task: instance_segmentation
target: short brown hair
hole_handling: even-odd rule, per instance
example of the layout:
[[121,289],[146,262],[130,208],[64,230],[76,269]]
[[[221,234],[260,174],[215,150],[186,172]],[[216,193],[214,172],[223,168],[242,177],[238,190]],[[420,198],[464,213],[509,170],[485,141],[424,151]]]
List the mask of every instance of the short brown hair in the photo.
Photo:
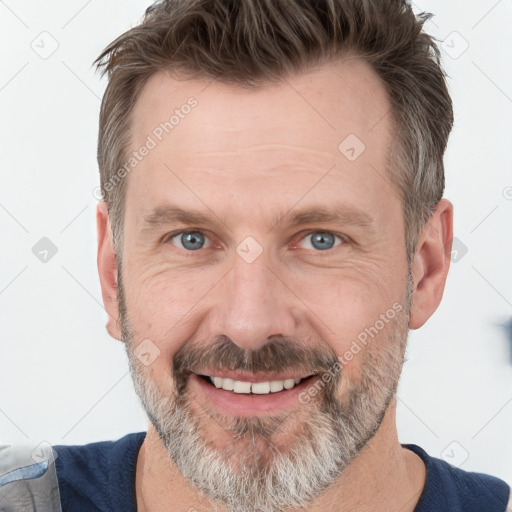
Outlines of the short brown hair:
[[439,50],[433,38],[423,31],[423,25],[432,15],[428,13],[415,14],[406,0],[158,0],[147,9],[141,24],[127,31],[106,47],[94,63],[109,79],[101,107],[99,127],[98,154],[102,193],[109,210],[117,256],[121,254],[126,179],[115,180],[116,174],[126,160],[130,143],[132,113],[140,92],[150,76],[161,70],[176,70],[201,78],[207,78],[244,87],[258,87],[304,71],[320,63],[334,61],[350,52],[370,64],[382,80],[389,96],[396,143],[391,145],[388,158],[389,177],[402,198],[408,262],[414,257],[419,232],[431,216],[444,191],[444,175],[443,156],[453,123],[452,105],[441,66]]

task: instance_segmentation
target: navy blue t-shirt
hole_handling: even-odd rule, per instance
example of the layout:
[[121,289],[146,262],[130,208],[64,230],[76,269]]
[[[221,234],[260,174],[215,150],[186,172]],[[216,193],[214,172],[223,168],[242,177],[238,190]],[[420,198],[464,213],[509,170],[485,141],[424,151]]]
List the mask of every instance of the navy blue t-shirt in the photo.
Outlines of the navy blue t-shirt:
[[[117,441],[109,441],[77,446],[58,445],[54,447],[57,452],[56,466],[63,512],[136,512],[135,483],[135,470],[138,452],[146,434],[142,432],[127,435]],[[418,455],[426,465],[426,484],[414,512],[505,512],[510,492],[509,486],[503,481],[495,477],[479,473],[467,472],[452,466],[440,459],[430,457],[421,447],[411,444],[405,444],[404,446]]]

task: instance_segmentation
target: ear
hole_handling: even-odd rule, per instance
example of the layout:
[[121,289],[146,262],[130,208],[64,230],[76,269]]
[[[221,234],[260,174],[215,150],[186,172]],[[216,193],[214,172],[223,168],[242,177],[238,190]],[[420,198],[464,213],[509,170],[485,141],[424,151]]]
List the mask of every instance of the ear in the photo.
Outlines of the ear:
[[113,244],[111,226],[106,203],[99,200],[96,214],[98,241],[97,263],[102,292],[103,302],[108,315],[107,328],[108,333],[115,339],[121,340],[121,334],[118,303],[117,298],[117,262]]
[[417,248],[412,267],[413,279],[413,294],[412,307],[409,328],[416,329],[424,325],[437,308],[441,301],[450,264],[451,251],[453,234],[453,206],[451,202],[441,198],[433,215],[419,235]]

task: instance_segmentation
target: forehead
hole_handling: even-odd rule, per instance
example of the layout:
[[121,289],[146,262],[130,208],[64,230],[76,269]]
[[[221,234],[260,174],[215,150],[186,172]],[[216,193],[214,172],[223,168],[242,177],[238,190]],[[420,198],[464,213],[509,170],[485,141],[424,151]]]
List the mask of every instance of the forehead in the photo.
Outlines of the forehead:
[[[348,58],[337,63],[318,66],[301,75],[288,78],[281,83],[263,86],[252,90],[223,84],[215,80],[181,79],[176,75],[161,71],[150,77],[144,87],[134,108],[132,130],[132,150],[136,150],[152,140],[152,148],[130,173],[127,200],[141,204],[141,208],[154,207],[169,197],[176,185],[176,177],[186,176],[196,192],[212,194],[212,187],[233,197],[235,190],[264,189],[269,193],[284,184],[292,202],[301,192],[300,180],[312,182],[330,169],[335,169],[324,182],[326,187],[334,179],[348,191],[356,192],[361,185],[380,193],[384,184],[386,159],[393,134],[389,101],[382,81],[368,64],[357,58]],[[367,202],[371,204],[371,194],[367,194]]]
[[[380,123],[390,107],[383,83],[373,69],[361,59],[348,56],[345,60],[316,67],[301,75],[286,79],[282,82],[251,89],[242,88],[207,79],[180,79],[178,75],[162,71],[151,76],[146,83],[136,103],[133,114],[133,143],[141,142],[193,96],[197,101],[197,106],[186,116],[188,123],[180,122],[173,127],[172,134],[167,141],[177,151],[218,150],[219,146],[229,148],[233,142],[240,146],[257,138],[264,142],[303,142],[305,149],[312,148],[332,150],[332,144],[348,133],[356,133],[364,142],[373,143],[373,134],[377,137],[387,130],[387,122]],[[236,135],[236,140],[229,138],[227,134]],[[217,130],[222,130],[222,136],[218,136]],[[299,127],[293,123],[300,120]],[[316,132],[323,136],[314,136]]]

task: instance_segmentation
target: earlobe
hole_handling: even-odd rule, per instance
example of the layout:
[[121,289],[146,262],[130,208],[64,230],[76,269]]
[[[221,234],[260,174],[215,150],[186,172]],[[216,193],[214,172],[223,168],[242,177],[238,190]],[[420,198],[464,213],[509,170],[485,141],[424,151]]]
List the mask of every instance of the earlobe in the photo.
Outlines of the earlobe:
[[449,201],[443,198],[438,204],[434,213],[419,235],[417,249],[412,266],[413,280],[413,292],[412,307],[409,328],[416,329],[424,325],[440,304],[450,264],[451,249],[453,234],[453,204]]
[[98,244],[97,263],[104,305],[108,315],[107,328],[108,333],[115,339],[121,340],[121,334],[118,303],[117,298],[117,262],[112,239],[112,233],[109,216],[106,203],[100,200],[97,207],[96,218],[97,224]]

